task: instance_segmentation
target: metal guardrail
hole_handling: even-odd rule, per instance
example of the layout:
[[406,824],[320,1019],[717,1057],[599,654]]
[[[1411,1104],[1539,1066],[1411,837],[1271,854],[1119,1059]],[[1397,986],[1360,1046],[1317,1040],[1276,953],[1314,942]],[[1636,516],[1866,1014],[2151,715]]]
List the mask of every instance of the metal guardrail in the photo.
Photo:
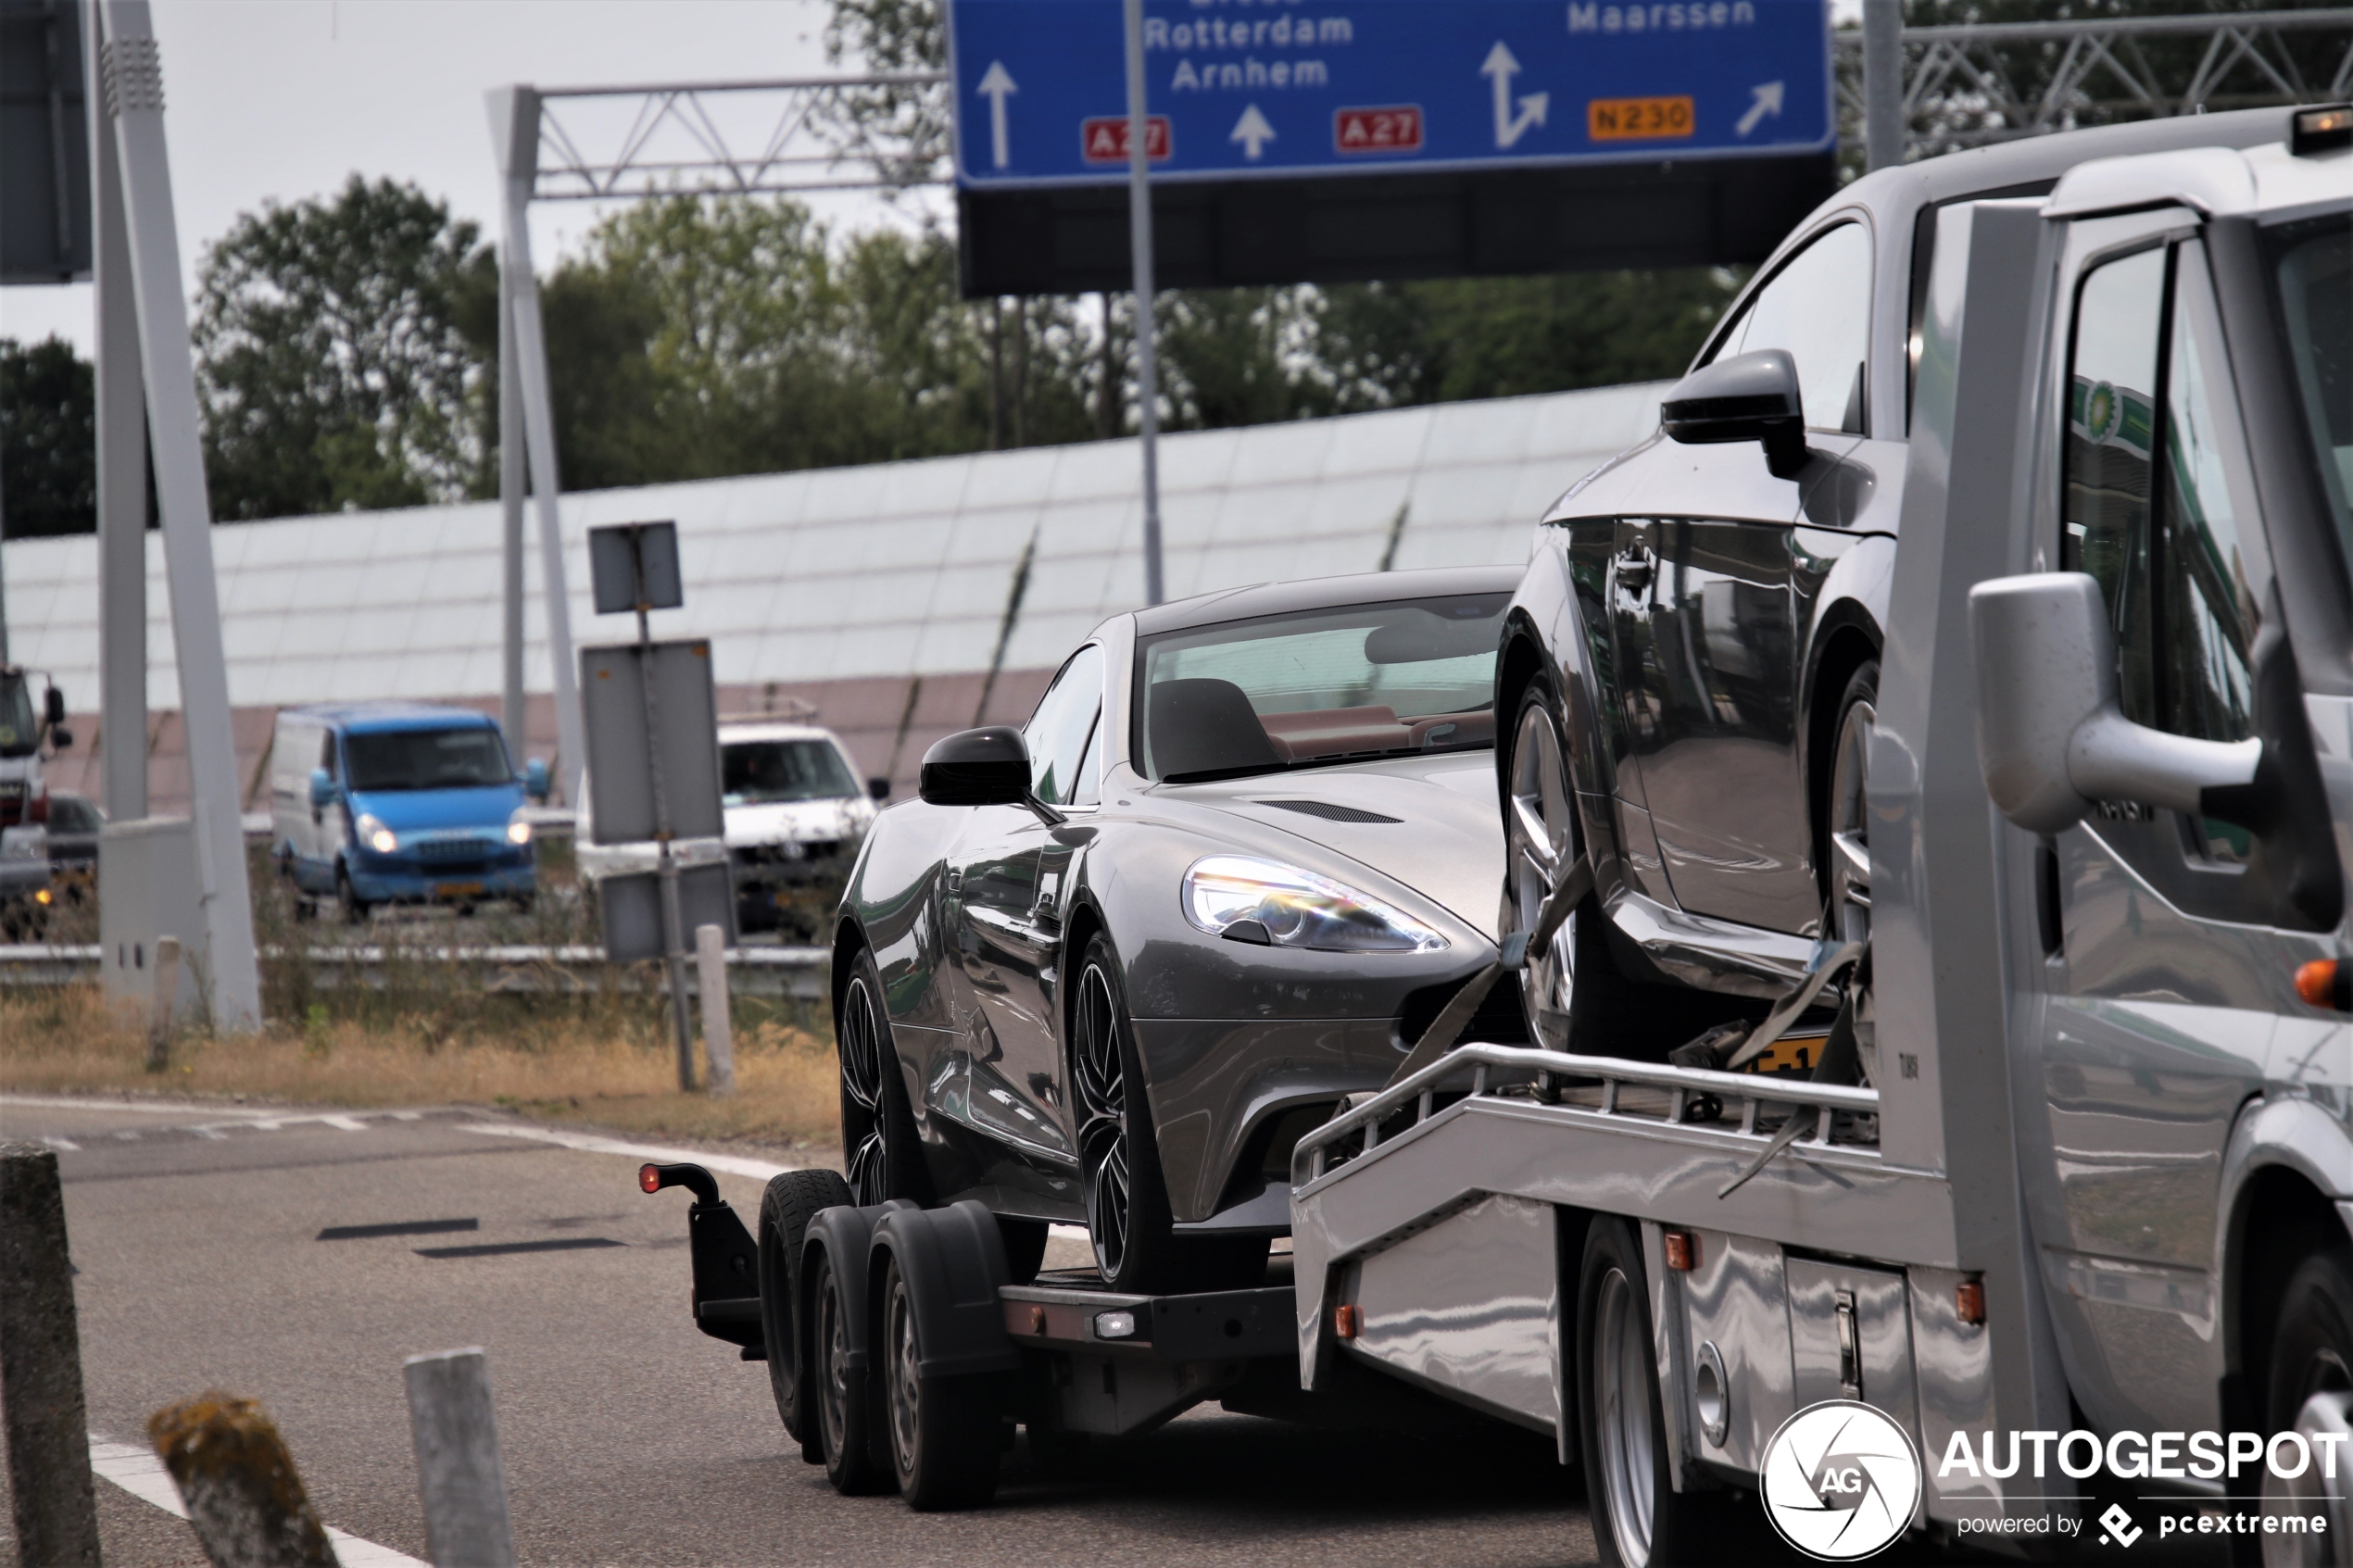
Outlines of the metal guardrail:
[[[1827,1145],[1836,1114],[1877,1115],[1881,1101],[1877,1089],[1815,1083],[1787,1076],[1721,1072],[1557,1052],[1537,1048],[1471,1043],[1463,1045],[1405,1079],[1300,1137],[1293,1155],[1292,1184],[1297,1188],[1325,1176],[1337,1145],[1361,1133],[1362,1148],[1342,1153],[1347,1160],[1369,1153],[1381,1143],[1381,1124],[1410,1106],[1416,1127],[1432,1117],[1436,1094],[1469,1069],[1473,1099],[1511,1090],[1531,1090],[1539,1103],[1558,1104],[1568,1090],[1599,1088],[1598,1103],[1575,1106],[1588,1114],[1660,1124],[1690,1124],[1727,1132],[1731,1108],[1738,1107],[1737,1132],[1757,1137],[1759,1112],[1768,1106],[1815,1111],[1812,1138],[1792,1138],[1800,1145]],[[1654,1115],[1621,1103],[1621,1090],[1629,1087],[1666,1090],[1667,1098]],[[1686,1123],[1690,1112],[1702,1096],[1717,1101],[1718,1112],[1705,1123]]]
[[[644,981],[634,965],[612,965],[600,946],[503,945],[413,947],[364,944],[310,947],[300,955],[315,967],[362,985],[382,985],[387,965],[400,963],[459,965],[495,972],[484,978],[485,990],[520,993],[578,991],[610,983],[623,989],[660,989],[660,981]],[[739,994],[815,998],[825,995],[831,955],[824,947],[742,947],[725,954]],[[0,986],[67,985],[96,980],[103,961],[100,945],[0,945]],[[292,955],[283,946],[263,948],[264,960],[282,960]]]

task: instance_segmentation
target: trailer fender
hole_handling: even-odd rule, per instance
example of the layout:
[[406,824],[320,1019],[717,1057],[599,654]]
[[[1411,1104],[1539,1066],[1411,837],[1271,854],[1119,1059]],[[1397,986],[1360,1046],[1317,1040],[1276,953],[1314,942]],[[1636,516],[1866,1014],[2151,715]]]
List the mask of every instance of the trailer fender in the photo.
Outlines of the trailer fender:
[[1000,1230],[995,1216],[979,1201],[968,1199],[944,1209],[926,1210],[907,1207],[883,1214],[874,1228],[865,1278],[869,1293],[878,1286],[887,1259],[898,1261],[915,1317],[920,1373],[925,1377],[1008,1371],[1017,1368],[1021,1360],[1005,1328],[1000,1290],[1012,1282]]
[[805,1234],[800,1273],[802,1298],[797,1302],[793,1318],[803,1366],[815,1366],[815,1346],[810,1336],[817,1315],[813,1290],[821,1258],[829,1263],[842,1293],[847,1368],[862,1372],[869,1366],[869,1302],[867,1261],[874,1232],[884,1217],[897,1210],[914,1210],[915,1205],[905,1199],[895,1199],[878,1206],[828,1208],[812,1216]]

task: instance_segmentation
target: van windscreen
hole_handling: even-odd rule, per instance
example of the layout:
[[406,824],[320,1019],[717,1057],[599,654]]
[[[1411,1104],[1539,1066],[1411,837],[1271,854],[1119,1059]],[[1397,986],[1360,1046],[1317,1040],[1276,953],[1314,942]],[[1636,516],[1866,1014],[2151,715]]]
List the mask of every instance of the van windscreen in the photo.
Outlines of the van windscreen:
[[832,798],[859,795],[859,786],[836,747],[826,741],[811,739],[730,742],[723,746],[723,803],[729,806]]
[[497,731],[487,727],[472,726],[463,728],[402,730],[351,733],[345,736],[344,748],[348,767],[347,787],[356,792],[462,788],[510,784],[514,776]]

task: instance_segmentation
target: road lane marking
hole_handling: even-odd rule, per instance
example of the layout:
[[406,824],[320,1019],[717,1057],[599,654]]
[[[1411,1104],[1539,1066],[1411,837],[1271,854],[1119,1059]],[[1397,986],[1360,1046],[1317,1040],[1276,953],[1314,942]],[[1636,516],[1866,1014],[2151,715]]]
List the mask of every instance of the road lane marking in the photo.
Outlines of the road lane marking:
[[44,1135],[42,1141],[53,1149],[62,1152],[77,1152],[81,1150],[81,1145],[66,1138],[51,1135]]
[[[711,1170],[763,1181],[791,1170],[816,1168],[786,1165],[674,1147],[648,1146],[556,1129],[473,1123],[460,1124],[467,1132],[537,1141],[582,1151],[617,1155],[637,1160],[665,1163],[695,1162]],[[1087,1230],[1082,1225],[1051,1224],[1050,1235],[1089,1246]]]
[[341,1115],[324,1115],[318,1119],[326,1125],[345,1132],[363,1132],[368,1130],[366,1123],[350,1116]]
[[619,1140],[554,1129],[467,1123],[462,1129],[473,1133],[526,1139],[582,1151],[616,1155],[639,1160],[665,1163],[693,1162],[715,1171],[762,1181],[800,1167],[679,1148],[638,1145]]
[[415,1248],[416,1255],[428,1259],[446,1260],[516,1254],[620,1248],[626,1244],[601,1236],[545,1239],[421,1248]]
[[[189,1514],[177,1486],[159,1458],[152,1450],[113,1441],[95,1432],[89,1435],[92,1473],[146,1502],[185,1520]],[[422,1561],[329,1525],[325,1528],[341,1568],[430,1568]]]

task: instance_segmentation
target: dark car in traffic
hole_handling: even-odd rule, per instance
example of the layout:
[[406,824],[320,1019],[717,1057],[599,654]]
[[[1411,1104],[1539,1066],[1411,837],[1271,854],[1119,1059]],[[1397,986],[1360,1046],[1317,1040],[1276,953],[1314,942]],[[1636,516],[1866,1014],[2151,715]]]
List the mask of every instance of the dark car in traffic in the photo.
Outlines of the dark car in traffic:
[[[1458,987],[1491,962],[1503,846],[1493,785],[1493,671],[1502,615],[1520,573],[1516,567],[1399,572],[1242,588],[1110,618],[1063,663],[1027,724],[952,734],[926,755],[920,797],[880,814],[853,869],[835,935],[833,979],[849,1176],[858,1202],[982,1200],[1001,1219],[1013,1255],[1034,1271],[1050,1223],[1085,1223],[1104,1281],[1120,1291],[1252,1279],[1287,1225],[1291,1144],[1353,1093],[1378,1087]],[[1478,1037],[1521,1039],[1515,997],[1502,986]]]

